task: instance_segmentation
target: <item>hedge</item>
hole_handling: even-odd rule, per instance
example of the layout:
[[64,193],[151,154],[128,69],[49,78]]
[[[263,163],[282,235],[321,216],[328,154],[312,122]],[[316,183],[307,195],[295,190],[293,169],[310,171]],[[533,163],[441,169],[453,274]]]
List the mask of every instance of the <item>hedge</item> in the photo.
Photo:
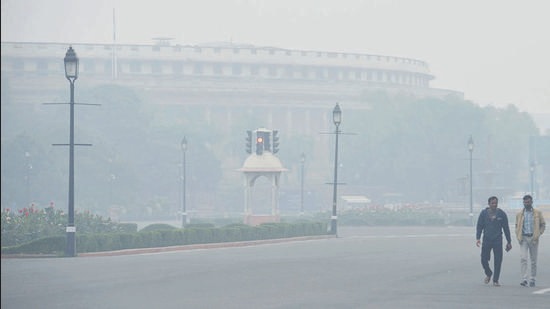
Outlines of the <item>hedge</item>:
[[[193,227],[187,227],[183,229],[158,225],[151,226],[140,231],[131,233],[123,232],[92,234],[76,234],[76,241],[77,252],[83,253],[88,252],[96,252],[138,248],[146,248],[198,244],[245,241],[283,238],[303,236],[322,235],[326,234],[325,224],[320,222],[298,222],[296,223],[265,223],[255,227],[242,224],[233,224],[219,228],[208,225],[200,225]],[[62,255],[66,246],[66,236],[49,236],[15,246],[2,247],[2,254],[51,254]]]

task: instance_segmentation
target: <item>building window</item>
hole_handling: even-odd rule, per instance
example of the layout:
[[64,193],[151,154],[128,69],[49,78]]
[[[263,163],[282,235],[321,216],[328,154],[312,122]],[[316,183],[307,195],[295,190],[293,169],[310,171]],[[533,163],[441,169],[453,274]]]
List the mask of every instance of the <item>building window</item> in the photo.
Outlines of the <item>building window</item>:
[[111,60],[108,60],[104,61],[104,72],[106,72],[111,73],[112,71],[112,62]]
[[232,75],[241,75],[242,73],[242,68],[240,64],[233,64],[232,67]]
[[24,69],[24,62],[20,60],[14,60],[13,63],[13,70],[16,71],[23,71]]
[[195,63],[193,66],[193,74],[197,74],[199,75],[203,73],[203,65],[200,63]]
[[177,74],[182,74],[183,72],[183,64],[179,62],[175,62],[174,64],[173,62],[172,68],[174,73]]
[[328,78],[332,80],[337,80],[338,78],[338,71],[335,69],[329,69],[328,72]]
[[323,69],[319,68],[317,69],[316,70],[316,78],[320,80],[326,79],[325,78]]
[[141,66],[139,62],[134,62],[130,63],[130,72],[133,73],[140,73],[141,71]]
[[269,76],[274,77],[278,76],[277,75],[277,70],[275,66],[274,65],[270,65],[269,68]]
[[153,74],[161,74],[162,72],[162,67],[160,63],[158,62],[154,62],[152,63],[151,64],[151,69]]
[[37,73],[41,75],[46,75],[48,72],[48,64],[46,60],[39,60],[37,63]]
[[95,67],[93,61],[83,61],[82,64],[82,68],[84,72],[89,73],[95,73]]
[[284,73],[283,73],[285,78],[292,78],[293,76],[293,68],[290,66],[286,66],[284,69]]
[[304,67],[306,66],[302,67],[301,72],[302,70],[302,77],[305,79],[309,78],[308,77],[309,72],[308,67]]
[[223,74],[223,69],[222,64],[218,63],[214,63],[213,66],[213,73],[216,74],[220,75]]
[[251,65],[250,69],[251,73],[251,75],[256,76],[259,74],[259,66],[257,65]]

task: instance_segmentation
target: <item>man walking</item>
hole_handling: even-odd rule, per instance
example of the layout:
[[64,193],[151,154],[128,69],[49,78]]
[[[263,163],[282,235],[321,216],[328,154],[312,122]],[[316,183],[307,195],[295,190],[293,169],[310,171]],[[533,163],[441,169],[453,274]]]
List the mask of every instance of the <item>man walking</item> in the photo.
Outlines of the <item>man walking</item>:
[[[508,220],[506,213],[502,210],[498,208],[498,198],[493,196],[488,199],[489,207],[482,210],[477,221],[476,234],[476,244],[478,248],[481,244],[481,263],[486,276],[484,280],[485,284],[489,283],[492,277],[494,286],[500,286],[499,279],[503,255],[502,232],[504,232],[507,241],[506,248],[507,253],[512,249],[510,232]],[[494,274],[489,265],[491,250],[493,251],[494,259]],[[483,232],[483,242],[481,243],[481,235]]]
[[[538,249],[539,237],[544,233],[545,227],[545,221],[542,212],[532,207],[532,196],[526,194],[523,198],[524,209],[516,214],[515,232],[520,245],[520,256],[522,280],[520,285],[534,287],[536,279]],[[530,262],[530,277],[527,272],[528,266],[527,260],[529,256]]]

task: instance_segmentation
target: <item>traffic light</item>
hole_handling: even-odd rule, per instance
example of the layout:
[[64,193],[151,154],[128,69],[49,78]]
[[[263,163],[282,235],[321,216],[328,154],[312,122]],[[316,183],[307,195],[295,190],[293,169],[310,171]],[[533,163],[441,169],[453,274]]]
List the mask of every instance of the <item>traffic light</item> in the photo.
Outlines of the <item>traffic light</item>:
[[263,132],[264,150],[267,151],[271,151],[270,134],[269,132]]
[[273,130],[272,133],[272,153],[274,154],[278,152],[279,150],[279,143],[278,130]]
[[257,155],[261,155],[263,154],[264,146],[264,140],[262,136],[257,136],[256,141],[256,153]]
[[252,146],[251,142],[252,140],[252,131],[248,130],[247,129],[246,146],[246,152],[250,154],[252,153]]

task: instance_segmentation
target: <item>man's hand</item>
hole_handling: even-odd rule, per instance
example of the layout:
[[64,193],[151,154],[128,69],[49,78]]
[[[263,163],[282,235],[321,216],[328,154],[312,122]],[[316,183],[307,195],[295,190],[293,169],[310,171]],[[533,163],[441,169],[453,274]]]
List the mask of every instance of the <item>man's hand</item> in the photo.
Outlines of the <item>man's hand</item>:
[[478,240],[476,240],[476,246],[479,247],[480,247],[481,242],[478,238]]
[[511,243],[507,243],[506,247],[505,251],[506,249],[506,252],[509,252],[512,248],[512,247]]

